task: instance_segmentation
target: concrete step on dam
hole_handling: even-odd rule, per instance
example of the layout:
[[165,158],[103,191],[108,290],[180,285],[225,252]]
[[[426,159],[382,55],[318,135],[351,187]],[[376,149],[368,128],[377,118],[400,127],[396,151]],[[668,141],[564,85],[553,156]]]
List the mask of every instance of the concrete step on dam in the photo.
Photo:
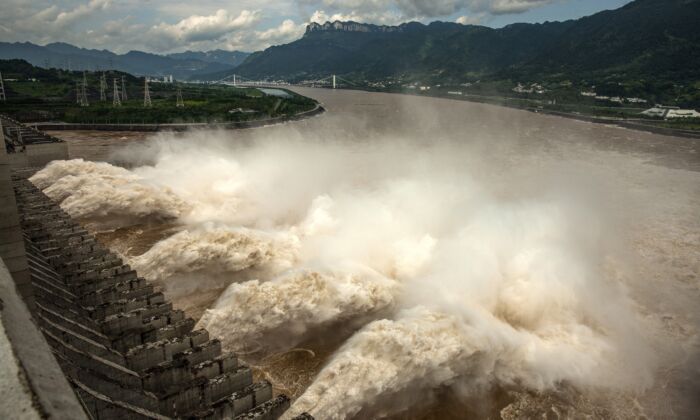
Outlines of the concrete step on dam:
[[102,246],[86,231],[22,175],[12,178],[23,231],[35,301],[35,318],[67,377],[90,412],[97,418],[166,418],[181,417],[211,419],[226,418],[275,419],[288,408],[289,400],[284,395],[273,399],[271,385],[265,381],[253,383],[251,369],[240,364],[234,355],[222,353],[220,340],[210,338],[206,330],[193,330],[195,322],[177,309],[117,256]]
[[[234,354],[223,352],[220,341],[203,329],[194,330],[195,323],[120,258],[104,246],[27,179],[36,169],[8,169],[7,155],[3,153],[2,174],[3,211],[9,215],[0,245],[0,292],[2,320],[21,372],[29,385],[24,390],[28,400],[38,402],[38,418],[80,418],[77,412],[90,419],[240,419],[275,420],[289,408],[290,400],[286,395],[273,396],[272,385],[266,381],[254,381],[251,369],[240,362]],[[55,393],[62,399],[50,396],[54,391],[45,385],[53,364],[57,365]],[[32,345],[26,343],[25,336],[32,336],[34,330],[41,343]],[[12,407],[4,407],[0,413],[13,415]],[[23,311],[30,315],[23,317],[14,316]]]

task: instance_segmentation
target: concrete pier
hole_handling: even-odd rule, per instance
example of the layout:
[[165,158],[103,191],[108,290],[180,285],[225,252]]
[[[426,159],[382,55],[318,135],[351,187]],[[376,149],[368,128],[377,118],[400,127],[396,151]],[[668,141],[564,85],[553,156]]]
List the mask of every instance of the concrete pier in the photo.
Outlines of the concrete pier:
[[68,159],[68,151],[67,144],[59,139],[48,135],[39,130],[34,127],[27,126],[19,122],[8,116],[0,114],[0,135],[5,153],[7,157],[7,161],[12,168],[24,168],[28,167],[37,168],[41,168],[51,161]]
[[[18,292],[22,297],[28,308],[33,309],[33,294],[30,282],[29,268],[25,254],[24,242],[20,224],[14,192],[10,179],[11,167],[10,158],[6,152],[6,148],[2,147],[0,154],[0,257],[4,262],[15,283]],[[5,140],[2,134],[2,127],[0,127],[0,137]]]

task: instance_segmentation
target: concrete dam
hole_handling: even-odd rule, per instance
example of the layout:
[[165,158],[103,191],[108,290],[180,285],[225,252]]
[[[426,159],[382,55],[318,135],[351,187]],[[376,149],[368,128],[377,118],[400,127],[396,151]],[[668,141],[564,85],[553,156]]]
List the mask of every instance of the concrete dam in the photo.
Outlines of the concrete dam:
[[[222,352],[221,342],[203,329],[193,330],[195,323],[114,253],[109,250],[27,179],[51,160],[68,158],[66,143],[4,116],[0,118],[4,146],[0,159],[0,258],[0,292],[3,334],[0,339],[12,353],[2,360],[3,372],[18,372],[12,400],[8,398],[0,417],[13,418],[20,415],[28,418],[155,419],[181,418],[204,419],[248,419],[271,420],[279,417],[289,408],[290,400],[286,395],[274,395],[269,381],[254,381],[251,369],[240,362],[234,354]],[[307,413],[297,419],[311,419]]]

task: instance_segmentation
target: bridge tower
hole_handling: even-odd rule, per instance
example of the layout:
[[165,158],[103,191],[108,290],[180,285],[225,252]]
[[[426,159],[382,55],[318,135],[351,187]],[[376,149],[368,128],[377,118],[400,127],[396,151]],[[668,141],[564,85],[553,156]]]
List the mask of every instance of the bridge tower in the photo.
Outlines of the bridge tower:
[[125,82],[125,78],[123,75],[121,78],[121,99],[122,101],[126,101],[128,98],[127,96],[127,92]]
[[121,106],[120,94],[118,85],[117,78],[113,78],[113,85],[114,89],[113,94],[113,107],[117,107]]
[[181,87],[178,85],[177,89],[176,106],[177,107],[179,108],[184,107],[184,103],[182,95]]
[[145,82],[144,83],[144,101],[143,106],[146,107],[151,107],[152,105],[149,88],[148,82],[148,78],[144,77]]
[[237,84],[236,74],[233,74],[233,85],[234,87],[238,85]]
[[332,75],[332,88],[335,89],[336,89],[336,75],[334,75],[336,74]]
[[4,84],[1,72],[0,73],[0,101],[1,99],[4,103],[6,100],[6,96],[4,86]]

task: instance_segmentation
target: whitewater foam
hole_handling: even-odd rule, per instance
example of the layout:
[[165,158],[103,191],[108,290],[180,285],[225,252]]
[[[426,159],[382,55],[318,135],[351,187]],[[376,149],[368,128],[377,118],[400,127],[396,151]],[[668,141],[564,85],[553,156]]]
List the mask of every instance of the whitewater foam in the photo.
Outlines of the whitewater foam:
[[127,170],[104,163],[97,163],[78,159],[67,161],[54,161],[29,179],[51,198],[60,203],[61,207],[72,216],[77,218],[104,219],[110,218],[119,219],[123,222],[128,218],[136,219],[152,216],[164,218],[176,218],[188,212],[188,207],[183,200],[166,187],[155,185]]
[[280,233],[269,233],[242,228],[230,228],[208,224],[181,231],[159,242],[144,254],[130,259],[129,263],[142,275],[150,280],[163,281],[176,274],[185,274],[203,271],[210,275],[233,273],[255,267],[260,268],[264,267],[271,272],[277,272],[292,267],[297,257],[298,238]]
[[374,147],[272,138],[254,144],[208,148],[204,140],[191,145],[179,138],[153,152],[154,163],[130,170],[81,161],[55,162],[31,179],[76,216],[158,215],[178,218],[181,230],[130,262],[142,275],[162,283],[196,284],[214,276],[228,288],[198,323],[235,350],[253,343],[290,348],[312,331],[320,334],[341,322],[360,319],[365,325],[338,350],[304,394],[294,404],[290,413],[309,411],[318,418],[348,418],[368,411],[385,399],[415,390],[453,386],[461,392],[493,384],[521,386],[534,391],[553,389],[565,382],[581,389],[589,387],[635,390],[649,385],[654,364],[640,331],[638,319],[616,273],[628,271],[610,218],[585,173],[582,187],[570,180],[580,176],[554,164],[543,176],[528,166],[527,177],[482,175],[489,166],[462,146],[450,144],[428,148],[379,140]]
[[268,282],[253,281],[231,285],[219,299],[213,308],[206,311],[198,325],[221,338],[225,346],[235,350],[241,350],[255,343],[259,345],[275,345],[283,342],[285,346],[293,346],[309,329],[332,323],[368,315],[385,309],[392,305],[399,288],[397,282],[367,268],[338,265],[335,270],[315,271],[306,269],[293,271]]

